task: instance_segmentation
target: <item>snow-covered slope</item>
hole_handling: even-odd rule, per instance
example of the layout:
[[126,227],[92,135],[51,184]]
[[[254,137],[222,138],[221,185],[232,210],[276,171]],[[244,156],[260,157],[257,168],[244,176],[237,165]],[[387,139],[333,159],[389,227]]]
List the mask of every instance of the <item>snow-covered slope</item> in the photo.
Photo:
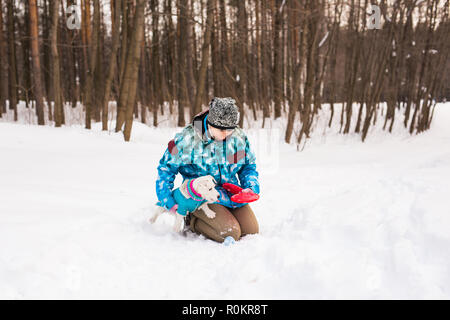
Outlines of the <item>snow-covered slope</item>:
[[75,126],[58,129],[0,122],[0,298],[136,298],[231,299],[358,298],[450,298],[450,126],[450,104],[438,106],[431,130],[420,135],[374,133],[362,144],[358,135],[325,135],[311,142],[303,152],[297,152],[295,146],[275,142],[268,152],[264,143],[277,134],[249,129],[260,161],[261,199],[252,205],[260,224],[260,234],[246,237],[234,245],[227,247],[193,234],[183,237],[171,231],[173,217],[163,216],[154,226],[147,222],[156,199],[154,187],[157,164],[168,142],[178,129],[155,129],[136,123],[133,129],[133,142],[124,143],[121,134],[103,133],[97,124],[91,132]]

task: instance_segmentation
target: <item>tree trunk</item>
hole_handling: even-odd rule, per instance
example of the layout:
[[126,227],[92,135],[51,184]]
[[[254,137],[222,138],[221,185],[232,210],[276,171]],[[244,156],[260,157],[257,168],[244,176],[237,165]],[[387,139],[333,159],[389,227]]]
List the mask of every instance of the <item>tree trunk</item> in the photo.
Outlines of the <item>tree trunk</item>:
[[6,111],[6,102],[8,95],[8,66],[6,48],[6,42],[4,34],[3,23],[3,7],[2,0],[0,0],[0,118]]
[[219,21],[217,9],[215,3],[213,16],[214,14],[213,29],[211,35],[211,53],[212,64],[213,84],[213,96],[222,96],[223,87],[222,76],[222,70],[223,68],[220,53],[219,30]]
[[301,18],[302,18],[299,14],[299,6],[294,6],[294,3],[290,3],[292,14],[290,21],[290,28],[294,29],[291,36],[292,38],[292,49],[296,51],[299,46],[299,56],[297,59],[297,51],[290,55],[291,59],[291,64],[294,68],[292,75],[293,79],[291,89],[291,97],[289,105],[288,121],[286,130],[285,135],[285,142],[289,144],[292,135],[294,126],[296,113],[299,109],[301,102],[301,87],[300,89],[302,74],[302,68],[303,52],[304,48],[302,40],[298,41],[299,37],[299,28],[293,28],[297,21],[302,21]]
[[[176,51],[176,45],[175,47],[176,39],[176,35],[171,14],[172,14],[172,0],[166,0],[165,10],[166,14],[166,32],[168,36],[167,53],[166,51],[167,59],[167,66],[168,84],[170,95],[169,99],[169,103],[170,113],[172,113],[174,100],[177,95],[177,87],[178,83],[177,78]],[[156,127],[156,118],[154,118],[154,124]]]
[[306,51],[306,79],[304,93],[303,107],[300,114],[300,119],[302,123],[301,131],[297,139],[297,142],[299,145],[304,134],[308,139],[313,116],[311,105],[316,81],[315,77],[316,71],[316,61],[315,57],[317,53],[318,22],[318,17],[310,12],[315,12],[318,6],[314,0],[308,0],[306,3],[306,8],[310,15],[307,19],[307,26],[305,29],[305,34],[307,46]]
[[179,12],[177,28],[177,39],[179,40],[178,47],[178,94],[177,92],[178,100],[178,126],[185,127],[185,120],[184,111],[187,106],[191,111],[190,101],[188,95],[187,79],[186,75],[187,61],[187,38],[188,34],[187,29],[188,25],[186,20],[187,8],[187,0],[178,0],[178,4]]
[[262,28],[261,37],[260,47],[261,55],[261,89],[263,108],[263,128],[264,126],[265,118],[269,118],[271,113],[270,106],[270,101],[271,97],[270,90],[270,76],[272,72],[271,54],[269,46],[266,44],[270,43],[269,37],[269,33],[267,29],[268,25],[267,16],[267,0],[261,0],[261,30]]
[[60,0],[52,0],[52,18],[51,41],[52,70],[53,89],[54,99],[54,111],[55,127],[59,127],[62,125],[63,115],[63,107],[61,99],[61,87],[60,66],[58,48],[57,44],[58,38],[58,26],[59,10]]
[[51,78],[51,53],[50,46],[46,44],[49,43],[50,35],[51,23],[51,11],[49,3],[48,4],[49,0],[45,0],[43,3],[43,13],[39,19],[39,13],[37,18],[41,21],[42,29],[42,44],[40,47],[41,64],[42,82],[42,90],[43,98],[47,101],[48,111],[48,115],[49,121],[53,121],[53,114],[50,101],[53,101],[52,85]]
[[186,73],[187,97],[189,101],[190,113],[192,117],[194,116],[193,112],[194,108],[194,100],[196,87],[195,86],[196,80],[194,68],[196,68],[194,61],[196,58],[195,45],[194,34],[191,20],[192,18],[192,12],[188,4],[189,0],[186,0],[185,7],[182,7],[183,11],[182,15],[186,18],[183,20],[186,27],[182,32],[185,32],[184,36],[180,40],[186,44],[182,45],[185,47],[186,67],[184,71]]
[[207,0],[207,20],[205,30],[205,36],[202,51],[202,59],[198,78],[197,89],[194,106],[194,115],[201,111],[202,99],[205,90],[205,86],[207,70],[208,65],[209,61],[209,56],[211,40],[211,36],[213,24],[213,19],[215,4],[215,0]]
[[[93,91],[94,80],[95,70],[97,66],[97,60],[98,40],[100,20],[100,6],[99,1],[94,1],[94,20],[93,37],[90,42],[89,61],[90,63],[85,86],[84,88],[85,98],[85,125],[86,129],[91,129],[92,108],[92,104],[94,100]],[[89,0],[86,0],[86,6],[89,7]],[[89,27],[87,30],[90,31]],[[88,35],[88,39],[90,38]]]
[[[152,77],[153,93],[152,106],[153,114],[154,118],[157,118],[157,112],[160,106],[162,106],[164,101],[162,92],[161,79],[160,57],[159,48],[159,42],[160,40],[158,28],[159,20],[159,14],[152,14],[152,34],[153,32],[152,43],[154,44],[152,47],[152,70],[153,72]],[[151,0],[151,11],[153,12],[157,11],[156,7],[157,1],[155,0]]]
[[43,94],[42,79],[40,59],[39,45],[38,30],[38,16],[36,0],[29,0],[30,20],[30,29],[31,49],[33,65],[34,87],[34,95],[36,102],[36,111],[38,119],[38,125],[44,125],[45,123],[44,117]]
[[117,66],[117,55],[119,47],[120,41],[120,24],[121,8],[122,6],[120,0],[114,0],[114,16],[112,26],[112,49],[109,64],[107,77],[105,81],[104,94],[102,105],[102,130],[108,130],[108,106],[111,95],[112,85],[116,70]]
[[273,91],[274,103],[274,113],[275,120],[281,116],[281,100],[283,99],[282,74],[282,67],[283,69],[282,61],[283,57],[282,42],[282,38],[280,33],[282,28],[282,19],[283,21],[282,6],[281,8],[283,2],[280,0],[275,0],[276,4],[274,8],[275,12],[274,17],[275,21],[274,26],[274,56],[273,75],[274,93]]
[[136,98],[136,93],[138,78],[138,71],[141,53],[140,46],[141,45],[144,33],[145,9],[146,0],[137,0],[133,31],[127,55],[126,65],[124,73],[123,83],[121,87],[121,91],[120,95],[121,105],[126,106],[125,115],[125,119],[124,138],[126,142],[130,140],[133,121],[133,114]]
[[238,26],[237,35],[238,39],[237,40],[236,54],[237,54],[235,63],[237,68],[236,69],[236,86],[238,94],[235,97],[238,102],[239,110],[240,111],[239,126],[241,127],[243,126],[244,114],[245,110],[243,105],[248,102],[248,40],[247,12],[246,7],[245,1],[238,1],[237,18],[237,28]]
[[81,99],[83,103],[85,99],[85,92],[84,88],[86,87],[87,76],[89,71],[90,66],[89,61],[89,55],[88,51],[90,43],[90,39],[91,35],[90,28],[91,19],[90,10],[90,0],[81,0],[81,8],[82,16],[81,33],[82,51],[83,55],[81,60],[83,68],[82,75],[83,75],[82,80],[82,87],[83,89],[81,95]]
[[104,95],[104,70],[103,66],[104,66],[103,60],[104,62],[103,48],[105,47],[104,42],[104,31],[105,27],[103,21],[103,16],[104,15],[100,14],[99,22],[98,35],[97,39],[98,43],[98,46],[96,59],[97,59],[94,77],[94,81],[93,108],[94,121],[98,123],[101,119],[102,106]]

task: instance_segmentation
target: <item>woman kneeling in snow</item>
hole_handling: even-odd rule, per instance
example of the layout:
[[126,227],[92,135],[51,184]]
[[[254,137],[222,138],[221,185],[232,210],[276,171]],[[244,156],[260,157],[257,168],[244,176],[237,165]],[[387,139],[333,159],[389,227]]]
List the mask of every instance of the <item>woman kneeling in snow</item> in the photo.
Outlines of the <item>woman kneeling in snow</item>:
[[209,109],[195,116],[192,123],[185,128],[170,141],[158,167],[158,177],[156,183],[156,189],[159,205],[173,212],[179,207],[174,198],[172,190],[174,186],[175,177],[179,172],[183,177],[184,181],[208,175],[212,176],[217,183],[215,188],[220,194],[218,201],[207,205],[215,214],[214,218],[208,218],[202,209],[198,209],[188,214],[185,219],[187,225],[193,231],[221,243],[230,236],[237,240],[247,234],[254,234],[259,232],[259,226],[254,214],[248,203],[239,203],[231,200],[232,193],[227,192],[222,185],[228,183],[239,185],[238,178],[244,193],[259,194],[258,172],[256,170],[255,157],[250,148],[250,144],[243,130],[238,127],[239,117],[239,112],[234,100],[230,98],[213,98],[209,105]]

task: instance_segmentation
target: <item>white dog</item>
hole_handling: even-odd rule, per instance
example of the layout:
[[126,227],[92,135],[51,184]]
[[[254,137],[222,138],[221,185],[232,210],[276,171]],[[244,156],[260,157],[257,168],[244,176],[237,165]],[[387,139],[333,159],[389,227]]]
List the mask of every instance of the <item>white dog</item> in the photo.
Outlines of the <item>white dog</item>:
[[[212,219],[215,218],[215,212],[208,207],[208,203],[216,202],[220,196],[220,193],[215,189],[216,183],[215,179],[210,175],[185,180],[179,188],[173,190],[172,193],[178,205],[177,211],[183,213],[187,214],[201,208],[205,213],[207,217]],[[177,213],[173,213],[175,215],[176,219],[173,229],[177,232],[183,231],[184,227],[184,215]],[[155,223],[158,217],[165,212],[171,212],[158,205],[153,215],[150,219],[151,224]]]

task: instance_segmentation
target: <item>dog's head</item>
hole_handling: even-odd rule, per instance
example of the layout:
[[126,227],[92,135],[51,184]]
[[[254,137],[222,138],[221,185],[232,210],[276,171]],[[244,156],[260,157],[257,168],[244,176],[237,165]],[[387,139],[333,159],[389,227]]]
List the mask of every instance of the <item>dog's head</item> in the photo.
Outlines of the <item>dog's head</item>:
[[220,196],[220,194],[215,188],[217,182],[215,180],[211,175],[206,175],[208,176],[203,176],[195,179],[193,183],[193,186],[196,192],[197,192],[208,202],[214,202],[218,200]]

